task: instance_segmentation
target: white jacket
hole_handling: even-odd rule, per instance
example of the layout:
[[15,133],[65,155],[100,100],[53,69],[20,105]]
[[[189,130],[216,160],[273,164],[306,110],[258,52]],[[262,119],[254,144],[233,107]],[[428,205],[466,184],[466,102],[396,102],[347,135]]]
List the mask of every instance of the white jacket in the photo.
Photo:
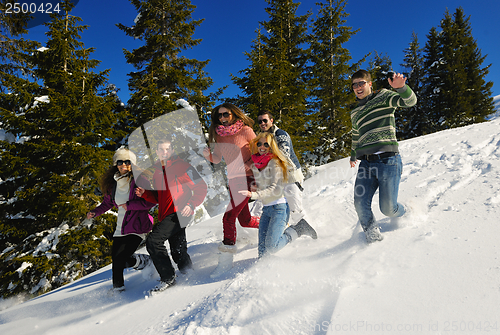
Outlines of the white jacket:
[[265,168],[261,172],[253,165],[251,167],[258,187],[258,191],[252,192],[251,199],[257,199],[261,200],[264,206],[281,198],[284,197],[284,183],[282,170],[277,163],[276,159],[271,159]]

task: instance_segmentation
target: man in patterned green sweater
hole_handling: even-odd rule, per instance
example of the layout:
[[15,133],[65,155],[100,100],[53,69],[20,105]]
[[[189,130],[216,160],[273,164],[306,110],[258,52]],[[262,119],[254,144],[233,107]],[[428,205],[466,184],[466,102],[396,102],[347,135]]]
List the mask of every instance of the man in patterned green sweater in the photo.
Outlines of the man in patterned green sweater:
[[388,80],[390,85],[396,92],[385,89],[373,92],[370,72],[361,69],[352,75],[352,88],[358,101],[358,106],[351,111],[352,131],[352,145],[350,166],[355,167],[357,161],[360,160],[354,191],[354,204],[361,225],[366,235],[367,242],[381,241],[383,237],[375,220],[371,207],[372,199],[377,189],[379,189],[379,201],[380,209],[383,214],[392,218],[402,217],[408,209],[397,201],[399,186],[402,170],[402,162],[398,150],[394,113],[397,107],[410,107],[415,105],[417,101],[416,95],[406,84],[407,78],[398,73],[392,73]]

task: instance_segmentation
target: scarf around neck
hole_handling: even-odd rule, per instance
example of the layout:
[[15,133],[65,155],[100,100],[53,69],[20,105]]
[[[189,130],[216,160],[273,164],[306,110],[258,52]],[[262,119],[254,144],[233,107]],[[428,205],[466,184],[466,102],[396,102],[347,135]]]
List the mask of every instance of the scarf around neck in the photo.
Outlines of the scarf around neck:
[[121,176],[120,172],[116,172],[114,176],[115,181],[117,181],[117,182],[122,179],[125,178],[131,179],[131,178],[133,175],[131,171],[130,171],[126,173],[122,175]]
[[242,120],[238,120],[238,121],[231,125],[227,126],[221,125],[217,126],[216,131],[216,133],[220,136],[228,136],[233,135],[237,133],[243,128],[244,124]]
[[254,164],[259,170],[261,170],[265,168],[269,162],[274,156],[272,153],[268,153],[264,155],[257,154],[253,154],[251,157]]

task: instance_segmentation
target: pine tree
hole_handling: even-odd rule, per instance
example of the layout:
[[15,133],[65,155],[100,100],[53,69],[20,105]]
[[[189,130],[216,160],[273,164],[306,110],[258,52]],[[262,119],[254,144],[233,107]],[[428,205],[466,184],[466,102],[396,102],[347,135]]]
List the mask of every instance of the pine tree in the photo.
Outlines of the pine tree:
[[486,56],[482,56],[477,44],[472,35],[472,29],[470,23],[470,17],[465,17],[462,7],[456,9],[453,18],[447,9],[444,19],[441,22],[442,31],[439,35],[440,47],[444,70],[447,76],[442,77],[442,85],[438,98],[443,100],[445,104],[444,108],[441,112],[444,118],[443,129],[452,128],[485,121],[487,116],[492,113],[494,109],[491,88],[494,83],[484,81],[491,65],[481,68]]
[[36,49],[41,45],[37,42],[24,39],[19,36],[27,33],[26,27],[31,17],[21,12],[19,13],[5,13],[7,1],[0,3],[0,87],[0,92],[5,92],[5,88],[2,83],[5,80],[9,80],[5,77],[9,75],[27,76],[30,74],[27,65],[24,60],[20,55],[30,50]]
[[[203,165],[199,162],[200,152],[190,152],[198,145],[187,136],[178,131],[179,122],[162,122],[177,114],[168,114],[182,108],[175,103],[181,98],[196,109],[205,134],[211,121],[209,112],[224,89],[220,89],[206,96],[204,92],[214,83],[204,70],[209,61],[201,61],[183,56],[182,52],[197,46],[202,40],[193,38],[195,30],[204,20],[192,20],[192,14],[196,7],[188,0],[130,0],[138,13],[133,25],[129,27],[118,23],[118,27],[128,35],[144,42],[143,45],[131,51],[124,51],[127,62],[135,67],[136,71],[129,73],[129,88],[132,94],[128,102],[128,107],[133,116],[127,123],[129,132],[140,128],[148,141],[145,149],[133,138],[128,144],[134,150],[144,165],[152,163],[157,138],[164,135],[178,138],[172,144],[176,153],[191,164],[203,175]],[[219,199],[220,195],[210,191],[204,204],[208,211],[212,211],[211,206],[215,206],[213,198]],[[152,158],[146,163],[145,157]],[[218,180],[214,172],[213,179]]]
[[102,148],[111,151],[116,151],[117,149],[126,145],[127,135],[123,135],[129,133],[130,127],[130,120],[133,118],[126,105],[118,95],[119,88],[115,85],[109,82],[106,87],[107,97],[110,100],[114,101],[114,108],[113,113],[121,116],[115,120],[113,127],[116,131],[114,138],[110,138],[108,142],[102,144]]
[[250,67],[239,72],[242,76],[241,78],[231,75],[233,82],[238,85],[245,95],[244,95],[230,101],[255,117],[260,110],[271,110],[268,97],[273,91],[273,87],[270,82],[269,71],[269,61],[265,51],[265,46],[262,40],[262,28],[260,25],[257,31],[256,29],[257,37],[253,42],[250,52],[244,52],[250,63]]
[[[291,0],[282,1],[274,0],[266,0],[269,6],[265,9],[269,16],[269,20],[261,23],[265,34],[260,34],[252,47],[254,50],[248,55],[252,65],[239,73],[245,74],[243,78],[233,77],[233,81],[247,94],[246,104],[252,117],[256,119],[257,108],[269,109],[273,115],[275,123],[290,134],[299,158],[303,152],[312,149],[307,136],[313,118],[312,111],[307,105],[308,89],[306,75],[306,64],[309,58],[307,50],[303,49],[303,45],[307,42],[307,23],[310,13],[300,16],[296,15],[299,4]],[[265,84],[263,88],[257,88],[261,83]]]
[[392,62],[390,58],[387,54],[383,55],[379,54],[375,49],[375,55],[370,59],[368,71],[369,71],[372,77],[373,87],[374,90],[379,90],[383,88],[388,89],[392,89],[388,82],[387,77],[389,72],[393,71]]
[[351,129],[350,114],[351,105],[354,101],[349,76],[357,70],[365,58],[349,66],[351,58],[349,50],[342,46],[359,30],[353,31],[351,27],[344,26],[348,14],[344,12],[347,0],[330,0],[325,3],[319,3],[320,8],[317,16],[313,23],[310,44],[310,50],[311,64],[309,72],[311,76],[310,80],[312,101],[311,107],[319,112],[314,121],[316,131],[311,136],[317,139],[318,146],[313,153],[312,158],[318,158],[308,163],[317,165],[345,157],[349,154],[351,139],[349,135]]
[[144,41],[143,45],[132,51],[124,51],[127,62],[135,67],[137,71],[129,73],[129,88],[132,93],[128,106],[134,116],[129,125],[131,130],[159,116],[178,109],[174,101],[184,99],[188,101],[190,105],[196,108],[202,120],[208,120],[205,115],[222,90],[205,97],[204,92],[214,83],[204,70],[209,61],[201,61],[187,58],[181,55],[182,51],[193,48],[202,41],[193,37],[195,30],[203,20],[192,20],[192,14],[196,7],[188,0],[130,0],[139,13],[132,27],[128,27],[122,24],[117,24],[127,35]]
[[423,87],[422,94],[419,98],[419,104],[423,109],[423,114],[427,117],[427,122],[424,127],[423,132],[425,134],[436,132],[442,129],[441,125],[444,123],[444,119],[441,113],[444,109],[444,101],[440,98],[440,94],[443,84],[443,80],[446,76],[440,45],[439,34],[436,28],[432,27],[427,37],[427,41],[424,50],[424,68]]
[[[110,143],[110,139],[118,137],[113,125],[122,117],[115,113],[116,102],[106,89],[107,71],[97,73],[91,72],[100,62],[89,58],[94,49],[84,47],[78,34],[86,28],[77,24],[81,19],[70,14],[74,4],[66,0],[60,4],[61,15],[54,14],[48,24],[48,40],[44,49],[26,51],[17,49],[17,55],[23,64],[30,64],[34,78],[30,79],[8,75],[2,83],[7,92],[0,94],[0,113],[4,129],[15,136],[15,142],[0,141],[0,173],[3,181],[0,185],[0,195],[5,200],[1,202],[0,231],[0,250],[9,247],[9,252],[3,253],[0,258],[3,263],[0,272],[0,291],[4,297],[24,291],[34,294],[38,294],[86,274],[109,262],[110,244],[103,236],[104,232],[112,227],[104,216],[98,224],[83,224],[84,215],[99,200],[94,194],[97,178],[109,165],[112,153],[102,148]],[[56,234],[58,242],[49,250],[41,250],[43,240]],[[24,263],[31,265],[19,277],[16,271]]]
[[[405,56],[401,65],[405,70],[403,74],[408,78],[406,84],[412,89],[419,99],[421,99],[423,88],[422,83],[424,72],[422,50],[420,47],[417,34],[413,32],[411,41],[408,48],[404,51]],[[424,109],[420,101],[417,105],[403,110],[402,113],[396,113],[396,124],[398,131],[398,138],[405,139],[421,136],[421,135],[425,134],[425,129],[428,122]]]

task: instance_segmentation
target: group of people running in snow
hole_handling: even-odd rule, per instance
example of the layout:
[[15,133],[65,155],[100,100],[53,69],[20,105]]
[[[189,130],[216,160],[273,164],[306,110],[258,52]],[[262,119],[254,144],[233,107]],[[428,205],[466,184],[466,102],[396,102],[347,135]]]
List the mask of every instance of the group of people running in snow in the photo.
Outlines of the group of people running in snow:
[[[223,216],[223,239],[218,248],[218,264],[210,277],[215,278],[230,270],[236,250],[236,218],[242,227],[258,229],[258,258],[278,251],[302,235],[317,239],[317,231],[308,223],[302,203],[303,183],[304,177],[289,134],[275,125],[271,111],[261,111],[257,119],[260,131],[256,136],[252,128],[255,123],[241,109],[230,103],[223,103],[212,111],[209,132],[209,146],[203,150],[204,158],[217,165],[223,158],[226,163],[230,201]],[[157,142],[156,152],[158,159],[155,164],[152,178],[147,179],[143,173],[135,181],[131,166],[136,167],[136,155],[126,148],[117,149],[113,158],[113,164],[100,179],[100,185],[104,198],[101,204],[86,214],[88,219],[101,215],[113,207],[119,208],[112,246],[112,267],[113,291],[125,290],[123,270],[130,267],[140,270],[153,263],[160,277],[160,282],[150,293],[161,291],[175,284],[176,274],[164,242],[168,240],[172,258],[182,274],[194,268],[187,249],[186,227],[193,218],[196,207],[202,204],[207,193],[207,185],[196,169],[175,154],[171,140],[165,137]],[[414,106],[417,97],[406,84],[406,78],[400,74],[393,74],[387,81],[397,92],[383,89],[373,93],[370,74],[363,69],[352,75],[352,87],[359,104],[351,113],[352,137],[351,168],[361,159],[355,184],[354,203],[359,220],[369,243],[383,239],[371,209],[371,201],[376,190],[380,189],[380,205],[382,213],[393,218],[402,217],[408,210],[396,201],[402,167],[397,145],[394,117],[395,108]],[[248,204],[250,199],[259,201],[262,205],[261,216],[252,216]],[[158,223],[154,224],[148,211],[158,203]],[[149,255],[136,253],[137,248],[144,239]]]

